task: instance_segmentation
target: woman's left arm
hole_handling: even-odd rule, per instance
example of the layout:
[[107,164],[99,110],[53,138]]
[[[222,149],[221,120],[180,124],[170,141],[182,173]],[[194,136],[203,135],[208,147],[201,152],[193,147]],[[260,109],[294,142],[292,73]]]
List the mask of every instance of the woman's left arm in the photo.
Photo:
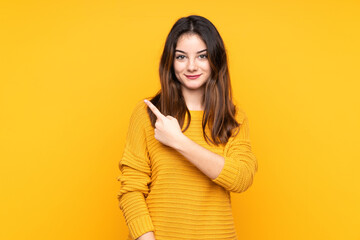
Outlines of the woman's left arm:
[[221,172],[224,166],[225,161],[224,157],[213,152],[205,148],[193,141],[184,134],[174,142],[174,149],[180,153],[188,160],[206,175],[213,180],[217,178]]
[[213,181],[228,190],[234,192],[243,192],[251,186],[253,181],[254,175],[258,168],[257,160],[251,149],[249,134],[249,126],[247,117],[245,115],[241,123],[239,132],[235,137],[231,137],[225,147],[223,155],[219,155],[207,149],[196,143],[183,134],[176,118],[162,115],[160,111],[150,102],[146,102],[148,106],[157,117],[157,120],[155,124],[155,138],[162,143],[175,149]]
[[216,183],[230,191],[239,193],[245,191],[252,185],[254,176],[258,169],[258,163],[256,158],[251,149],[251,145],[249,135],[249,126],[247,117],[245,116],[241,125],[238,133],[235,137],[231,137],[225,147],[223,155],[219,155],[199,145],[184,135],[177,141],[174,148],[199,169]]

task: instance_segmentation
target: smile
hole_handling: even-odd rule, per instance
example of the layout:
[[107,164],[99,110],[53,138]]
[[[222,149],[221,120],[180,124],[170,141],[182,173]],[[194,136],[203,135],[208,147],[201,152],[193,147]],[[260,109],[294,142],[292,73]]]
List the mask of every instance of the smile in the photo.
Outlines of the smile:
[[198,75],[184,75],[189,79],[196,79],[202,75],[200,74]]

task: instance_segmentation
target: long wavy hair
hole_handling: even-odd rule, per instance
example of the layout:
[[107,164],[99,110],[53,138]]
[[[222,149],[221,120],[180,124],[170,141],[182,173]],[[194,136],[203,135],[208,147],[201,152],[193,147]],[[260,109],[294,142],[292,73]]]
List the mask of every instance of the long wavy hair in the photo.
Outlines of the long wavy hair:
[[[208,144],[210,142],[215,145],[226,144],[231,136],[235,133],[232,131],[241,125],[235,120],[236,108],[232,101],[232,93],[226,51],[223,41],[219,33],[213,24],[207,19],[201,16],[195,15],[181,18],[176,21],[167,37],[161,59],[159,69],[161,88],[150,100],[165,116],[170,115],[177,119],[181,128],[183,128],[186,113],[188,117],[187,124],[183,132],[187,130],[190,124],[191,116],[182,93],[181,84],[176,77],[173,66],[176,45],[179,37],[185,34],[197,34],[206,44],[208,51],[208,58],[211,69],[211,74],[205,85],[205,90],[202,99],[202,103],[204,107],[204,112],[202,120],[203,137]],[[156,117],[148,107],[147,110],[153,127],[155,128]],[[205,130],[207,123],[211,133],[211,138],[206,134]]]

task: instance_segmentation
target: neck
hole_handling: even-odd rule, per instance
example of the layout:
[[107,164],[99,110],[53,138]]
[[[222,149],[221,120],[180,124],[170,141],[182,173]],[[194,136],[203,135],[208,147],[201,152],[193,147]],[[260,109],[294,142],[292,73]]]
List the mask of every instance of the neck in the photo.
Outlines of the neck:
[[200,110],[204,110],[204,107],[202,103],[202,98],[204,94],[204,88],[196,89],[195,90],[187,89],[183,88],[182,91],[183,96],[185,100],[187,107],[189,110],[193,110],[197,111]]

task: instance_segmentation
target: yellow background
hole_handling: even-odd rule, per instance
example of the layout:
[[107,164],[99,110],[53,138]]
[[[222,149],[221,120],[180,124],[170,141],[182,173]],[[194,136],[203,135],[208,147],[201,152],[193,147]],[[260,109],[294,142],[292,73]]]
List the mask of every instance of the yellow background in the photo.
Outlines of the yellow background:
[[122,213],[118,207],[117,194],[120,184],[117,180],[119,174],[118,163],[123,150],[129,117],[137,101],[154,94],[159,89],[158,64],[166,36],[177,19],[192,14],[203,15],[215,24],[223,38],[228,51],[230,72],[236,103],[243,108],[249,117],[252,145],[259,162],[259,171],[251,188],[243,194],[232,194],[234,215],[239,239],[277,239],[360,239],[360,173],[359,134],[360,113],[359,80],[360,4],[357,0],[233,1],[92,1],[67,0],[63,1],[2,1],[0,6],[0,82],[0,160],[1,208],[0,239],[53,239],[125,239],[128,231]]

